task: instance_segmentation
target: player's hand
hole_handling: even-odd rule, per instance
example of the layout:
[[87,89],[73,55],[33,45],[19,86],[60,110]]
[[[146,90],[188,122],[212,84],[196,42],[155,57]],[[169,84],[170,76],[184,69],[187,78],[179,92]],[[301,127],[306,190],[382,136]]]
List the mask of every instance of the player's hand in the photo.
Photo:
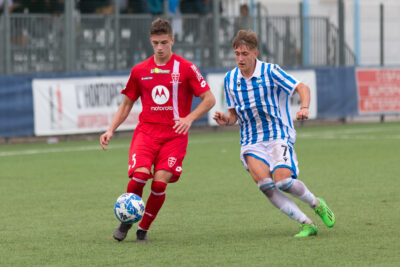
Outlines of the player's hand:
[[106,132],[100,136],[100,144],[103,150],[106,150],[106,145],[108,145],[111,138],[112,138],[113,134],[113,132],[108,131]]
[[216,111],[213,117],[213,118],[219,125],[223,125],[223,126],[228,124],[228,117],[225,113],[218,111]]
[[177,123],[173,126],[173,129],[175,129],[175,133],[182,134],[186,134],[191,126],[193,121],[190,119],[186,117],[184,118],[176,118],[172,119]]
[[299,120],[304,120],[308,119],[309,113],[309,112],[308,108],[301,108],[296,114],[296,119]]

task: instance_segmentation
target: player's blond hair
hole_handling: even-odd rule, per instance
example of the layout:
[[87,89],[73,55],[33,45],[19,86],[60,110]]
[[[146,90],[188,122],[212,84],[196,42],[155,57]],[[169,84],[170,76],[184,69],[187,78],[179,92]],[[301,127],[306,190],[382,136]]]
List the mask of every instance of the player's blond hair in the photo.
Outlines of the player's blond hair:
[[248,47],[250,49],[256,49],[258,45],[258,38],[256,34],[251,30],[239,30],[236,35],[232,42],[232,46],[234,50],[235,49],[243,45]]
[[171,37],[173,36],[173,32],[172,27],[169,21],[158,18],[152,22],[151,30],[150,31],[150,35],[158,35],[167,34]]

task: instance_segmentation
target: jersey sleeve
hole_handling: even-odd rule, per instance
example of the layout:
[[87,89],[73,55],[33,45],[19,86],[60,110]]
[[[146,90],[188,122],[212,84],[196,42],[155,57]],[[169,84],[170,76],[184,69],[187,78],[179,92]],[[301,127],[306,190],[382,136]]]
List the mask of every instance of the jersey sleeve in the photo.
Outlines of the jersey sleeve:
[[233,97],[229,88],[230,80],[230,76],[231,72],[229,72],[225,75],[224,82],[224,93],[228,109],[234,108],[234,104]]
[[136,74],[135,68],[133,68],[125,88],[121,91],[121,94],[123,94],[133,101],[135,101],[139,98],[140,94],[140,88],[137,81],[136,77],[135,73]]
[[295,78],[284,71],[277,65],[275,64],[272,69],[271,72],[272,77],[274,81],[275,82],[282,87],[285,92],[289,95],[293,94],[294,90],[300,82],[295,79]]
[[207,83],[198,69],[194,64],[190,64],[189,67],[188,72],[187,70],[189,80],[189,84],[191,87],[195,96],[197,97],[199,96],[210,89],[209,85]]

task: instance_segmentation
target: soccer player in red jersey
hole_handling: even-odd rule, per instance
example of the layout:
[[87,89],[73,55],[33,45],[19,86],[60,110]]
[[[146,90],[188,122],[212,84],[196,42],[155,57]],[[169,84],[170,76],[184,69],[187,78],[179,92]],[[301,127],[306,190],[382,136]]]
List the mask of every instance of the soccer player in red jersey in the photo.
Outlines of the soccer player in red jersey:
[[[139,117],[139,123],[134,132],[130,149],[128,174],[130,178],[127,188],[127,193],[134,193],[142,197],[143,189],[148,179],[153,179],[151,183],[151,193],[147,201],[144,214],[136,233],[138,242],[148,241],[147,232],[158,213],[164,202],[167,184],[178,180],[182,172],[182,163],[185,156],[188,142],[188,131],[194,121],[202,116],[212,108],[215,103],[215,99],[208,85],[195,65],[172,52],[172,48],[174,41],[172,28],[169,22],[161,19],[153,21],[150,33],[150,41],[154,51],[154,55],[133,67],[125,89],[121,92],[125,97],[118,110],[108,130],[100,136],[100,143],[104,151],[118,126],[127,118],[135,101],[140,97],[143,109]],[[113,237],[120,242],[125,239],[132,224],[121,224],[115,229]],[[201,98],[200,104],[191,112],[191,107],[193,95]]]

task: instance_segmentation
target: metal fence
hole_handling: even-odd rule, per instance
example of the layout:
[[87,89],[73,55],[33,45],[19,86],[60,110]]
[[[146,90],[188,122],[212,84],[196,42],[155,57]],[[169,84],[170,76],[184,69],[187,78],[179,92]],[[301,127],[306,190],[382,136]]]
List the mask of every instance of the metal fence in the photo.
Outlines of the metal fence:
[[[127,70],[152,54],[148,33],[154,17],[150,15],[118,14],[103,15],[95,14],[80,14],[71,6],[66,6],[64,14],[56,16],[45,14],[9,14],[5,11],[0,18],[0,74],[46,73],[53,72],[88,72],[110,70]],[[260,13],[252,20],[256,22],[254,28],[259,36],[260,57],[264,60],[287,66],[312,66],[339,65],[338,53],[339,49],[338,30],[325,17],[283,17],[265,16]],[[234,55],[232,51],[231,42],[237,29],[235,23],[240,17],[209,15],[184,15],[177,17],[169,17],[175,30],[175,42],[173,51],[193,62],[201,68],[232,68],[235,64]],[[346,65],[355,65],[355,58],[350,49],[346,46]],[[304,54],[307,49],[311,51],[306,58]],[[303,33],[306,27],[309,34]]]
[[[264,59],[287,66],[332,66],[339,65],[339,46],[338,29],[326,17],[286,17],[268,17],[258,20],[259,26],[260,48],[261,54],[267,55]],[[355,65],[355,55],[346,44],[344,48],[345,58],[345,65]],[[307,26],[308,28],[308,34],[304,33]],[[308,36],[307,40],[304,39]]]

